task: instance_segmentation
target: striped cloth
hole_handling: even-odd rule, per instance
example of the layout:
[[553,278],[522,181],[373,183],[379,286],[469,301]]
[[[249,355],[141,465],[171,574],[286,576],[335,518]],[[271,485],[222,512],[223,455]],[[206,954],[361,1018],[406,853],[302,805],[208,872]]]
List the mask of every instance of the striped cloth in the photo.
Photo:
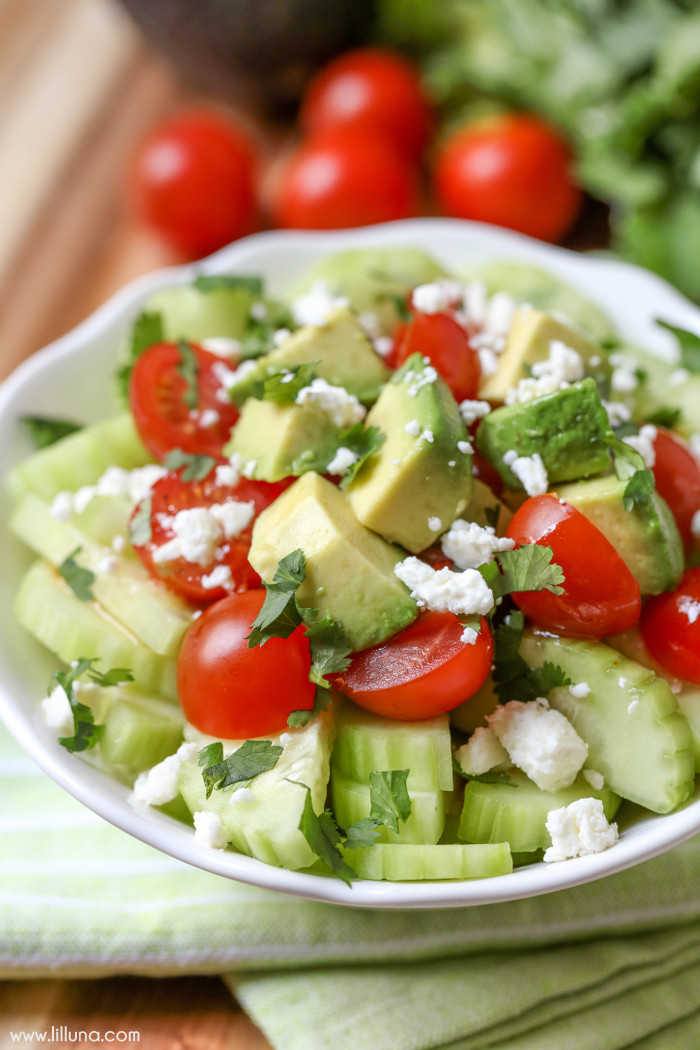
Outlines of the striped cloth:
[[458,910],[377,912],[306,901],[238,884],[180,864],[104,823],[49,781],[0,728],[0,977],[220,973],[277,1050],[487,1050],[694,1050],[700,1043],[700,837],[662,857],[600,882],[541,898]]

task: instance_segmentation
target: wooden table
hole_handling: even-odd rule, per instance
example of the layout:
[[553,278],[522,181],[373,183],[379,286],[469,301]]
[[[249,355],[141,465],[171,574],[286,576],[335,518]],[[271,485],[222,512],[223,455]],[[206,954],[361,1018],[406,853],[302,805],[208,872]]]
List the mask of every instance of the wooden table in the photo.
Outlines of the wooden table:
[[[0,0],[0,377],[4,377],[24,358],[73,326],[126,281],[156,267],[181,261],[154,237],[129,226],[122,209],[122,190],[127,160],[142,131],[170,109],[196,97],[143,43],[114,0]],[[150,979],[126,978],[0,982],[0,1050],[13,1046],[11,1031],[77,1031],[138,1030],[142,1047],[154,1050],[185,1046],[193,1050],[269,1050],[269,1044],[238,1007],[217,977]],[[53,1046],[76,1045],[66,1038]]]

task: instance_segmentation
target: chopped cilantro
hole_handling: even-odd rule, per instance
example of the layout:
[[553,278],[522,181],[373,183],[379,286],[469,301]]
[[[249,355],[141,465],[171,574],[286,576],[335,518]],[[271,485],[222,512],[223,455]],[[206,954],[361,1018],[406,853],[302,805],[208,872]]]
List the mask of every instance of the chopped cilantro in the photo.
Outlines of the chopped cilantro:
[[80,601],[93,601],[92,585],[95,580],[95,574],[90,570],[78,564],[74,557],[81,551],[82,547],[77,547],[71,554],[66,557],[59,567],[58,572],[75,594]]
[[254,383],[250,395],[259,400],[268,400],[279,404],[294,403],[300,390],[309,385],[315,377],[315,361],[286,368],[281,368]]
[[410,815],[412,806],[406,785],[409,769],[401,770],[375,771],[370,774],[369,782],[370,788],[370,819],[397,832],[399,820],[406,821]]
[[487,784],[498,784],[509,787],[517,788],[518,784],[508,776],[506,772],[502,770],[490,770],[480,775],[466,774],[461,770],[457,762],[455,766],[458,773],[467,780]]
[[361,423],[356,423],[340,434],[337,446],[347,448],[358,456],[357,460],[351,465],[343,476],[339,487],[344,488],[353,480],[370,456],[379,450],[387,438],[380,429],[374,426],[366,427]]
[[553,552],[552,548],[537,544],[525,544],[515,549],[496,553],[494,560],[478,567],[496,599],[515,592],[548,590],[555,595],[563,593],[563,589],[560,585],[564,582],[564,575],[559,565],[552,562]]
[[692,373],[700,373],[700,335],[694,333],[661,320],[657,318],[656,323],[670,332],[677,340],[680,351],[680,366]]
[[635,505],[644,503],[652,496],[655,489],[655,480],[653,472],[648,468],[636,470],[630,477],[623,492],[623,504],[626,510],[630,511],[634,509]]
[[500,703],[506,703],[511,700],[530,701],[540,697],[546,697],[553,688],[571,684],[570,680],[559,666],[546,661],[540,669],[532,669],[520,655],[519,651],[524,625],[524,615],[519,611],[513,611],[494,631],[493,679]]
[[637,434],[639,430],[638,424],[632,420],[622,420],[622,421],[612,426],[612,431],[616,438],[622,440],[623,438]]
[[180,447],[168,452],[163,464],[168,471],[176,471],[184,467],[181,477],[185,482],[202,480],[209,475],[216,465],[217,461],[214,457],[204,454],[196,454],[184,452]]
[[366,817],[359,820],[348,826],[345,844],[346,849],[367,848],[375,844],[379,836],[378,822],[370,817]]
[[200,275],[193,280],[193,285],[197,290],[205,292],[224,290],[245,290],[256,296],[262,295],[264,288],[264,283],[262,277],[254,275],[238,275],[222,274],[220,275]]
[[35,416],[22,416],[21,422],[37,449],[48,447],[64,437],[81,429],[82,425],[63,419]]
[[317,688],[315,692],[314,705],[309,709],[299,709],[291,712],[287,719],[287,723],[290,728],[301,728],[315,721],[320,715],[324,711],[328,708],[331,702],[331,695],[327,687],[329,683],[323,682],[324,688]]
[[375,295],[375,301],[379,304],[387,302],[392,304],[399,320],[400,321],[407,324],[411,321],[412,317],[411,311],[406,296],[397,292],[387,291],[383,291]]
[[133,546],[143,546],[150,542],[152,537],[152,528],[151,524],[152,510],[152,498],[148,496],[141,501],[132,517],[129,524],[129,534],[130,540]]
[[318,610],[302,609],[301,613],[306,625],[305,635],[309,638],[312,658],[312,665],[309,675],[311,681],[327,689],[329,684],[323,676],[344,670],[350,662],[348,658],[352,648],[340,621],[334,619],[330,613],[318,620]]
[[264,300],[267,310],[266,315],[262,320],[249,316],[243,333],[240,340],[244,358],[251,359],[271,351],[274,347],[274,337],[276,332],[282,329],[290,330],[295,326],[289,309],[285,305],[268,300]]
[[129,383],[133,366],[140,355],[151,346],[164,341],[164,328],[161,314],[157,312],[149,312],[143,311],[136,318],[133,323],[124,361],[117,370],[116,379],[119,394],[124,402],[128,402]]
[[222,790],[238,783],[250,781],[263,772],[271,770],[276,764],[284,748],[279,745],[273,745],[270,740],[246,740],[240,747],[225,759],[223,752],[223,743],[215,742],[203,748],[198,754],[198,764],[203,767],[202,775],[206,790],[206,797],[209,798],[213,790]]
[[672,429],[678,425],[681,421],[683,416],[682,410],[678,407],[662,406],[648,416],[646,422],[650,424],[668,429]]
[[310,789],[304,784],[295,781],[306,790],[306,795],[299,828],[313,851],[332,873],[349,885],[352,879],[357,877],[356,873],[343,858],[341,850],[342,837],[335,822],[333,814],[327,809],[320,814],[316,814],[313,808]]
[[492,506],[484,508],[484,514],[487,524],[496,531],[498,526],[498,522],[501,509],[501,504],[497,502]]
[[184,380],[186,385],[182,397],[186,406],[192,411],[197,409],[199,402],[199,390],[198,383],[199,365],[191,344],[185,340],[180,340],[178,344],[180,359],[176,370]]
[[104,730],[104,726],[95,723],[92,710],[74,696],[74,683],[86,673],[92,682],[107,687],[134,680],[130,670],[118,668],[101,673],[93,668],[94,659],[80,658],[66,671],[55,671],[50,680],[48,692],[50,694],[55,685],[59,685],[65,692],[70,704],[73,716],[74,732],[71,737],[59,737],[59,743],[70,752],[77,752],[90,749],[96,745]]
[[276,637],[286,638],[298,627],[302,620],[295,596],[296,589],[304,581],[306,573],[306,559],[300,548],[286,556],[280,561],[271,583],[262,581],[267,593],[259,613],[251,627],[251,633],[248,637],[248,648],[264,644],[269,638]]
[[608,447],[612,453],[615,472],[619,480],[628,480],[635,472],[645,469],[645,463],[641,454],[629,444],[615,437],[608,437],[607,441]]

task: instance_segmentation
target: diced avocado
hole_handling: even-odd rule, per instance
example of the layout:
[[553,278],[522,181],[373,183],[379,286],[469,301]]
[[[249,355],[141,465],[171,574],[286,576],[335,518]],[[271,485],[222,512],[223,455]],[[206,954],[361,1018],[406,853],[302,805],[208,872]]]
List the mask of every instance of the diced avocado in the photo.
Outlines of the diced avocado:
[[254,468],[246,470],[246,476],[273,482],[291,475],[299,475],[308,470],[322,471],[331,458],[338,444],[339,428],[334,425],[325,413],[311,405],[282,404],[250,397],[245,403],[225,451],[227,456],[237,453],[250,464],[254,464]]
[[487,484],[475,476],[472,480],[472,492],[468,505],[460,516],[466,521],[476,523],[482,527],[493,526],[498,536],[504,534],[511,519],[513,512],[493,491]]
[[561,667],[575,686],[588,685],[586,695],[574,695],[568,686],[553,688],[548,697],[550,705],[565,715],[589,747],[587,767],[602,774],[608,787],[621,796],[654,812],[669,813],[688,799],[694,788],[695,762],[690,728],[667,681],[601,642],[559,637],[528,629],[524,632],[520,648],[521,655],[530,666],[539,668],[547,661]]
[[601,402],[595,382],[591,377],[563,389],[524,402],[498,408],[485,417],[477,432],[477,447],[499,472],[505,483],[510,489],[520,489],[524,486],[504,460],[508,452],[515,451],[518,457],[529,457],[536,453],[540,454],[550,482],[573,480],[603,472],[611,466],[607,440],[611,433],[607,412]]
[[341,621],[355,652],[386,640],[416,618],[417,607],[408,590],[396,577],[393,566],[404,557],[404,552],[369,530],[355,518],[346,495],[332,483],[310,471],[303,475],[257,518],[254,526],[249,561],[264,580],[271,581],[281,559],[300,547],[306,558],[306,578],[296,593],[301,606],[317,608],[321,617],[328,614]]
[[329,314],[324,326],[304,326],[292,334],[276,349],[260,357],[231,388],[230,395],[239,406],[251,393],[255,383],[284,368],[291,368],[297,365],[313,363],[315,374],[329,382],[343,387],[361,401],[370,403],[375,400],[382,385],[388,377],[389,371],[375,350],[372,343],[352,313],[346,307],[337,307]]
[[638,582],[642,594],[655,594],[674,588],[680,579],[684,566],[683,544],[674,519],[668,506],[655,490],[648,499],[636,502],[629,511],[624,507],[623,499],[627,482],[610,475],[558,487],[557,496],[581,511],[606,537],[617,551]]
[[499,354],[497,371],[483,377],[479,390],[479,396],[492,401],[504,401],[510,388],[516,387],[519,381],[529,375],[527,366],[548,359],[552,341],[562,342],[579,353],[588,372],[602,374],[606,367],[605,354],[598,345],[582,332],[560,321],[548,313],[528,307],[520,307],[515,313],[504,350]]
[[413,552],[421,551],[433,542],[467,506],[472,490],[472,459],[467,442],[468,436],[456,403],[449,389],[430,364],[419,354],[413,354],[391,378],[367,416],[367,426],[377,426],[387,439],[380,449],[371,455],[348,486],[350,503],[357,518],[370,529]]
[[446,275],[445,271],[433,258],[416,248],[398,247],[355,249],[336,254],[320,261],[306,273],[302,285],[294,290],[294,297],[307,290],[317,281],[322,280],[334,294],[347,297],[357,314],[369,313],[374,316],[381,332],[391,333],[401,316],[396,303],[404,303],[410,290],[417,285],[431,282]]
[[164,288],[152,294],[143,306],[144,312],[161,314],[165,340],[172,341],[183,339],[197,341],[212,337],[240,338],[243,334],[251,306],[257,297],[245,286],[228,287],[224,284],[207,286],[199,287],[194,283]]

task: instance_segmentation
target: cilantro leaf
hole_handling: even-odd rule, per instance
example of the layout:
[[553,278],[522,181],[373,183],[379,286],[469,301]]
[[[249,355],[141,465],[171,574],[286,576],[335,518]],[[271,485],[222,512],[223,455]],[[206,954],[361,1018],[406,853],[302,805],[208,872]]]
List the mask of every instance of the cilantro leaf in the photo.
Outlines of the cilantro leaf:
[[294,322],[289,309],[286,305],[273,301],[265,300],[266,314],[263,318],[258,318],[248,315],[245,328],[240,340],[242,345],[243,356],[248,359],[255,358],[270,351],[275,345],[274,340],[275,334],[281,330],[290,330],[294,328]]
[[294,403],[300,390],[309,385],[315,377],[315,368],[316,362],[311,362],[277,370],[254,383],[249,395],[259,400],[271,401],[279,404]]
[[656,323],[670,332],[677,340],[680,350],[680,365],[692,373],[700,373],[700,336],[695,333],[673,325],[660,319],[656,319]]
[[683,417],[683,412],[680,407],[662,406],[646,417],[646,423],[668,429],[672,429],[680,423]]
[[89,673],[89,678],[98,685],[105,687],[110,687],[127,682],[133,681],[133,674],[129,669],[121,668],[114,668],[102,673],[94,668],[90,668]]
[[641,454],[626,442],[615,437],[608,437],[607,443],[613,457],[613,462],[616,475],[619,480],[628,480],[636,472],[645,469],[645,463]]
[[564,575],[559,565],[552,562],[553,554],[552,548],[537,544],[525,544],[515,549],[498,552],[492,561],[478,568],[496,598],[503,597],[514,592],[547,590],[556,595],[563,593],[563,589],[560,585],[564,582]]
[[655,479],[652,470],[646,468],[637,470],[631,475],[624,490],[623,497],[623,505],[627,511],[633,510],[636,504],[642,504],[648,500],[653,494],[655,487]]
[[501,503],[496,503],[492,506],[484,508],[484,514],[487,525],[491,527],[497,532],[498,522],[501,509]]
[[104,673],[93,669],[94,659],[79,658],[68,671],[55,671],[51,677],[48,690],[50,694],[55,685],[61,686],[66,694],[72,711],[74,732],[71,737],[59,737],[59,743],[72,753],[90,749],[96,745],[104,731],[104,725],[95,724],[93,711],[74,696],[74,683],[83,675],[87,673],[90,679],[100,685],[110,686],[134,679],[131,672],[125,669],[113,669]]
[[335,875],[349,885],[352,879],[357,878],[356,873],[343,858],[341,850],[341,836],[331,812],[327,809],[318,816],[313,809],[310,788],[300,782],[295,782],[305,789],[306,795],[299,828],[314,853],[330,870]]
[[500,703],[506,703],[513,699],[527,702],[540,697],[546,697],[553,688],[572,684],[561,667],[550,662],[546,662],[538,669],[532,669],[520,655],[519,651],[524,625],[524,615],[519,611],[514,611],[494,630],[494,646],[493,679]]
[[412,316],[406,295],[401,294],[397,292],[383,291],[374,296],[375,300],[379,305],[387,301],[392,304],[400,321],[406,323],[411,322]]
[[301,609],[301,615],[307,625],[305,633],[309,639],[312,658],[312,664],[309,676],[310,680],[318,685],[327,689],[329,685],[324,676],[344,670],[350,663],[349,657],[352,647],[340,621],[336,620],[329,614],[317,620],[318,610]]
[[362,423],[356,423],[339,435],[338,446],[346,448],[357,455],[357,459],[348,469],[340,481],[340,488],[344,488],[353,480],[370,456],[379,450],[386,440],[386,435],[376,426],[365,427]]
[[21,422],[37,449],[41,449],[49,446],[72,433],[82,429],[82,425],[62,419],[28,415],[21,417]]
[[406,785],[409,769],[401,770],[375,771],[370,774],[369,782],[370,788],[370,818],[397,832],[399,820],[406,821],[410,815],[412,806]]
[[75,594],[80,601],[93,601],[92,585],[95,580],[95,574],[90,570],[78,564],[74,557],[81,551],[82,547],[77,547],[71,554],[67,556],[58,568],[59,573]]
[[175,448],[168,453],[164,460],[163,464],[168,471],[176,471],[184,467],[181,477],[184,482],[202,480],[209,475],[216,465],[217,461],[214,457],[204,454],[188,453],[179,448]]
[[639,430],[638,424],[631,419],[629,420],[623,420],[620,422],[613,425],[611,429],[616,438],[620,439],[637,434]]
[[152,510],[152,500],[151,496],[147,496],[141,502],[132,517],[129,524],[129,534],[130,540],[133,546],[143,546],[150,542],[152,537],[152,528],[151,524]]
[[331,701],[331,695],[325,682],[326,688],[316,688],[314,702],[312,709],[301,709],[293,711],[288,716],[287,723],[290,728],[300,728],[305,726],[316,720],[324,710],[329,708]]
[[162,317],[159,312],[152,312],[142,311],[133,322],[129,342],[126,350],[125,359],[118,369],[116,375],[118,391],[123,401],[128,402],[128,392],[131,372],[136,361],[141,354],[152,345],[163,342],[165,337]]
[[262,645],[271,637],[288,637],[302,621],[294,592],[306,577],[306,559],[301,549],[297,549],[280,560],[271,583],[262,581],[267,593],[259,613],[251,627],[251,633],[248,637],[248,647],[252,648],[258,645]]
[[220,275],[198,275],[192,283],[197,290],[205,292],[224,290],[236,290],[241,289],[247,291],[256,296],[262,295],[264,288],[264,283],[262,277],[254,275],[235,275],[224,274]]
[[199,402],[199,387],[198,383],[199,369],[198,361],[192,346],[187,340],[181,339],[178,344],[180,359],[176,369],[185,382],[185,389],[182,395],[185,405],[192,411],[197,409]]
[[345,848],[350,849],[363,848],[367,848],[375,844],[379,836],[378,822],[370,817],[366,817],[351,824],[347,827],[347,831],[345,843]]
[[201,750],[198,755],[199,766],[204,766],[202,775],[206,789],[206,797],[209,798],[213,790],[222,790],[237,783],[250,781],[263,772],[271,770],[276,764],[284,748],[279,745],[273,745],[270,740],[246,740],[238,749],[224,759],[223,754],[223,745],[218,742],[209,745]]

